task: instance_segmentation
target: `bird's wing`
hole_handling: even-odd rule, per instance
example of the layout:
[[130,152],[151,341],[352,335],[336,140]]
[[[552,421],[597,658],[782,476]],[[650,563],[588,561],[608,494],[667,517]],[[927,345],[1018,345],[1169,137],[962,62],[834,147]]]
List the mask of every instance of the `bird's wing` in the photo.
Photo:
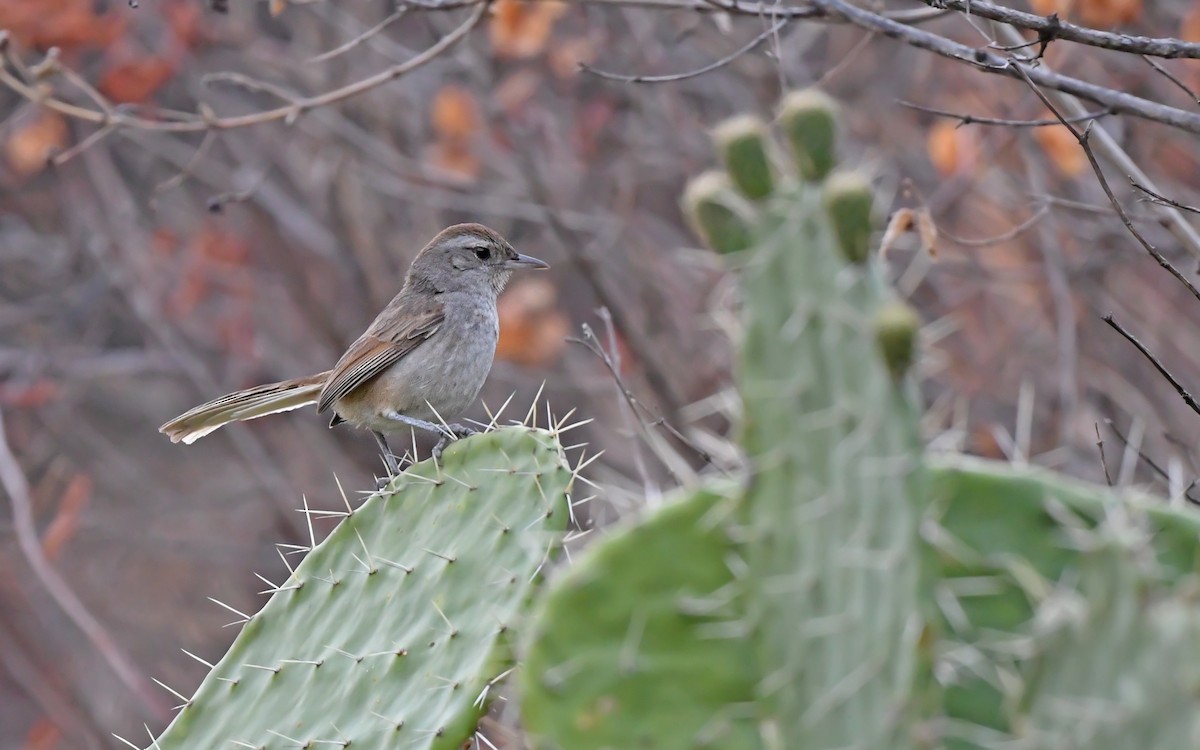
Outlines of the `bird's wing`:
[[335,402],[394,364],[436,333],[444,320],[444,308],[440,302],[398,297],[376,320],[368,330],[345,352],[332,370],[320,394],[317,407],[318,414],[324,411]]

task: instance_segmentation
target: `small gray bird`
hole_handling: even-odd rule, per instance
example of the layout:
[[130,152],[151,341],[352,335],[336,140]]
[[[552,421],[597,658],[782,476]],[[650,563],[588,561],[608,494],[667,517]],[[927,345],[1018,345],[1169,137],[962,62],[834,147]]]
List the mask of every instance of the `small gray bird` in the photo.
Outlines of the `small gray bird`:
[[330,371],[238,391],[193,408],[158,428],[173,441],[189,444],[224,425],[316,404],[318,414],[331,409],[334,413],[330,426],[343,422],[372,431],[392,475],[400,470],[388,446],[384,433],[412,426],[443,435],[433,452],[438,457],[447,440],[447,430],[456,438],[475,432],[460,424],[443,425],[473,404],[491,368],[498,338],[497,298],[516,268],[549,268],[544,261],[517,253],[498,233],[477,223],[449,226],[430,241],[414,260],[401,290]]

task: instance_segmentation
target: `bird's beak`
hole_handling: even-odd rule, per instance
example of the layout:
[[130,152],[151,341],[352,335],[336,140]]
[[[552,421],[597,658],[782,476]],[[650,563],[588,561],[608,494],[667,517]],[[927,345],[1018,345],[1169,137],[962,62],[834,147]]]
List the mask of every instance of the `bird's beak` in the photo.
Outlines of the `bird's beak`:
[[521,268],[544,269],[550,268],[549,264],[537,258],[522,254],[518,254],[515,259],[511,259],[506,262],[506,267],[511,268]]

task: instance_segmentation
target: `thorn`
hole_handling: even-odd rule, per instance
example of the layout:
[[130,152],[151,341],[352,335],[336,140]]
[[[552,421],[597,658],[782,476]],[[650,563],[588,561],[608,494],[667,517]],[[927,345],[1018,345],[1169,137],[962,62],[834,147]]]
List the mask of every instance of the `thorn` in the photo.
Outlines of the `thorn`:
[[573,407],[558,419],[551,419],[551,432],[552,436],[557,437],[560,433],[560,429],[563,423],[573,415],[577,409],[577,407]]
[[335,474],[334,479],[340,495],[346,507],[347,511],[346,515],[352,515],[354,511],[349,502],[348,498],[339,478]]
[[487,747],[493,750],[498,750],[500,749],[489,740],[480,732],[476,731],[474,734],[474,738],[476,741],[476,750],[482,750],[482,746],[486,743]]
[[155,736],[151,731],[148,726],[149,725],[144,723],[143,725],[147,733],[151,740],[151,747],[157,750],[161,750],[161,746],[159,745]]
[[316,509],[315,510],[303,509],[297,509],[297,511],[305,514],[310,517],[314,516],[320,518],[336,517],[338,518],[345,517],[350,514],[340,511]]
[[244,667],[257,669],[271,672],[274,674],[278,674],[280,667],[270,667],[248,663],[243,664]]
[[205,660],[191,652],[185,649],[179,649],[186,655],[205,666],[210,670],[215,668],[213,664]]
[[112,736],[123,743],[129,747],[134,748],[134,750],[143,750],[140,746],[133,743],[121,736],[115,733],[112,733]]
[[402,570],[407,574],[411,574],[414,568],[382,558],[375,558],[380,562],[386,565]]
[[584,537],[592,533],[595,529],[588,529],[586,530],[575,531],[567,534],[562,541],[564,544],[569,543]]
[[521,424],[527,427],[532,427],[536,426],[537,412],[537,403],[541,396],[547,381],[543,380],[539,388],[532,401],[530,408]]
[[436,419],[444,429],[447,436],[454,439],[454,434],[447,422],[427,399],[424,404],[432,411]]
[[363,657],[355,655],[337,647],[331,645],[327,645],[326,648],[333,650],[337,653],[353,660],[357,663],[360,663],[363,659]]
[[230,742],[241,747],[249,748],[252,750],[260,750],[258,747],[250,743],[238,740],[230,740]]
[[594,494],[587,497],[573,502],[572,504],[572,508],[578,507],[591,501],[599,496]]
[[[305,514],[310,538],[310,548],[315,548],[316,545],[314,529],[312,523],[312,518],[309,512],[309,507],[306,495],[302,494],[303,509]],[[337,479],[336,474],[334,474],[335,482]]]
[[424,552],[428,553],[444,560],[450,563],[456,562],[456,557],[452,556],[448,556],[434,551],[427,548],[422,548]]
[[151,676],[151,680],[180,700],[184,702],[185,705],[191,703],[190,699],[180,693],[167,685],[163,682],[155,677]]
[[485,431],[491,431],[498,428],[498,421],[503,413],[515,396],[517,392],[513,391],[494,414],[491,412],[486,403],[482,404],[490,419],[488,427]]
[[408,479],[422,481],[434,486],[440,486],[444,482],[439,478],[430,477],[413,473],[405,475]]
[[540,482],[540,474],[534,474],[532,478],[535,485],[539,492],[541,499],[545,504],[549,505],[550,503],[545,491]]
[[[461,686],[461,682],[452,680],[447,678],[435,675],[431,675],[435,679],[443,682],[452,690],[458,690]],[[430,690],[436,690],[441,688],[433,688]]]
[[493,513],[490,513],[491,517],[499,524],[502,530],[502,533],[507,533],[511,531],[511,527],[500,519],[500,518]]
[[354,557],[356,561],[364,567],[365,571],[368,575],[372,575],[376,573],[377,569],[370,566],[364,561],[360,558],[355,553],[351,553],[352,557]]
[[398,720],[394,720],[387,717],[374,711],[370,711],[369,713],[374,716],[381,719],[395,727],[395,731],[399,731],[403,727],[405,723],[403,719]]
[[[363,549],[368,561],[372,561],[372,557],[358,528],[355,528],[354,531]],[[367,566],[369,573],[374,574],[377,570],[372,562]]]
[[241,617],[242,617],[244,622],[248,622],[251,618],[251,616],[244,613],[223,602],[220,601],[210,596],[206,598],[212,602]]
[[431,601],[431,604],[449,628],[449,634],[452,639],[459,634],[458,628],[455,628],[443,611],[436,602]]
[[281,589],[275,584],[262,575],[254,572],[254,575],[269,586],[270,588],[266,590],[257,592],[259,595],[273,594]]
[[[288,572],[288,581],[293,580],[296,576],[296,569],[288,562],[288,558],[280,551],[280,546],[276,545],[275,547],[275,551],[280,553],[280,559],[283,560],[283,564],[287,566]],[[312,522],[312,517],[308,521]],[[299,579],[296,583],[300,583]]]
[[282,659],[279,661],[282,663],[307,664],[319,667],[323,665],[323,660],[316,661],[312,660],[283,659]]
[[605,454],[606,451],[601,450],[585,461],[584,460],[584,456],[582,453],[580,459],[572,473],[572,478],[577,477],[582,470],[586,468]]
[[[555,436],[558,437],[577,428],[585,426],[595,421],[593,417],[587,419],[578,421],[565,427],[561,427],[557,429]],[[585,443],[580,445],[587,445]]]
[[478,708],[482,708],[485,702],[490,689],[507,676],[512,673],[515,667],[510,668],[488,681],[482,689],[480,693],[472,705]]
[[477,487],[469,484],[452,476],[447,473],[443,472],[442,476],[460,485],[470,491],[478,489]]
[[307,747],[306,743],[303,743],[293,738],[289,737],[271,729],[267,729],[266,732],[286,740],[293,743],[299,747]]

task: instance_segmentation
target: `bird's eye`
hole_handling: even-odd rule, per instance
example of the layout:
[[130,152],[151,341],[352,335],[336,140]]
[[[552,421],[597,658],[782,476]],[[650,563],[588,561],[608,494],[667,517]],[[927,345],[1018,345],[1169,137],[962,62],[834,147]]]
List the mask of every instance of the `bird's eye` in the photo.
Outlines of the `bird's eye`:
[[485,260],[489,259],[490,255],[490,249],[486,247],[481,247],[474,248],[474,252],[477,258],[481,260]]

